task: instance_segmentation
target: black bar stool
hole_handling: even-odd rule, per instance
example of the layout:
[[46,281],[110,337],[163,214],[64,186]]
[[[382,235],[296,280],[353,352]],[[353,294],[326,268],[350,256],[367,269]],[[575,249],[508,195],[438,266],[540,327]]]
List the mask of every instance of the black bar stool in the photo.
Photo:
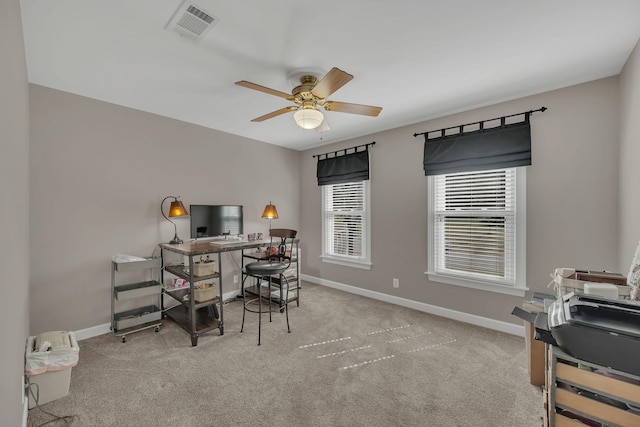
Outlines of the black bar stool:
[[[243,315],[241,331],[243,333],[245,318],[245,314],[247,311],[259,314],[259,322],[258,345],[261,345],[261,334],[262,302],[263,298],[267,298],[269,307],[269,321],[272,322],[272,289],[279,289],[273,286],[275,278],[277,280],[276,284],[281,287],[286,285],[286,291],[282,302],[280,300],[280,312],[283,307],[286,315],[287,329],[289,333],[291,332],[289,322],[288,311],[289,285],[287,277],[283,273],[290,267],[291,261],[291,254],[287,255],[286,247],[288,238],[292,242],[297,234],[297,230],[283,229],[273,229],[269,231],[271,238],[267,253],[268,253],[267,259],[247,264],[245,267],[245,274],[243,279],[241,292],[243,297]],[[250,277],[255,278],[257,283],[255,291],[246,289],[245,286],[246,280]],[[273,237],[280,238],[280,242],[277,248],[277,252],[272,249],[276,248],[273,244]],[[249,307],[258,300],[258,310]],[[249,292],[256,295],[256,297],[248,300],[247,295]],[[268,281],[267,287],[262,286],[262,281]]]

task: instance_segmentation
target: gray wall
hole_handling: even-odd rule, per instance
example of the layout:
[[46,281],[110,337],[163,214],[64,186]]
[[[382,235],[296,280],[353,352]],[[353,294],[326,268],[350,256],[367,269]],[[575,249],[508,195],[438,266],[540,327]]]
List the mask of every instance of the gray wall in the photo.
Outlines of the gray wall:
[[640,168],[638,162],[640,158],[640,41],[632,53],[621,73],[620,80],[621,111],[620,118],[620,157],[619,180],[620,206],[619,237],[620,269],[627,273],[630,264],[637,244],[640,239],[640,222],[638,213],[640,209],[640,192],[638,188],[640,181]]
[[22,421],[21,380],[24,369],[25,344],[29,333],[29,251],[28,247],[29,183],[28,155],[29,149],[28,94],[27,74],[22,33],[19,0],[0,1],[0,184],[0,195],[4,205],[0,212],[0,224],[3,243],[0,247],[0,268],[2,275],[0,290],[4,296],[0,310],[0,394],[0,415],[2,424],[8,426],[20,426]]
[[[268,224],[259,218],[265,203],[272,199],[281,213],[276,225],[300,229],[305,255],[301,269],[308,275],[497,320],[519,323],[509,312],[520,298],[430,282],[423,273],[426,269],[426,179],[421,168],[422,139],[412,137],[413,133],[524,111],[545,105],[549,111],[532,116],[533,164],[527,171],[528,231],[527,285],[534,290],[547,291],[548,275],[557,266],[581,266],[614,270],[619,268],[617,236],[618,124],[618,77],[613,77],[393,130],[301,153],[31,84],[30,88],[31,124],[31,334],[54,329],[78,330],[108,323],[110,307],[110,256],[116,252],[147,256],[157,252],[156,243],[172,238],[173,227],[160,216],[159,203],[167,195],[180,195],[185,203],[245,204],[246,232],[267,231]],[[372,231],[373,269],[367,271],[320,263],[320,192],[315,182],[315,160],[313,154],[376,140],[372,153]],[[237,274],[237,258],[226,260],[225,291],[232,291],[231,274]],[[176,219],[180,236],[188,239],[188,219]],[[391,288],[392,277],[400,278],[400,289]]]
[[[38,86],[30,85],[31,122],[31,334],[37,334],[47,330],[79,330],[110,322],[110,262],[113,254],[120,253],[142,256],[158,254],[157,243],[170,241],[174,234],[173,226],[160,215],[160,203],[166,195],[180,196],[187,209],[189,204],[244,204],[245,232],[268,232],[268,222],[260,218],[264,206],[271,200],[277,206],[280,218],[276,223],[278,227],[299,228],[299,185],[298,152],[162,117]],[[225,292],[233,291],[232,274],[240,274],[233,260],[239,264],[239,254],[223,257]],[[177,218],[178,234],[183,240],[189,238],[189,218]]]
[[[427,180],[422,169],[423,139],[413,137],[414,133],[483,120],[546,106],[549,110],[532,116],[533,165],[527,168],[527,285],[531,290],[552,293],[547,287],[554,267],[582,267],[615,270],[619,267],[617,247],[618,118],[619,114],[618,77],[596,81],[396,129],[304,152],[301,159],[302,175],[302,227],[308,247],[302,265],[303,272],[311,276],[501,321],[520,323],[510,312],[514,306],[521,304],[522,298],[432,282],[424,274],[427,268]],[[315,182],[315,154],[366,143],[377,141],[371,152],[372,237],[372,269],[368,271],[322,263],[318,256],[321,252],[320,191]],[[394,276],[400,280],[400,289],[391,288]]]

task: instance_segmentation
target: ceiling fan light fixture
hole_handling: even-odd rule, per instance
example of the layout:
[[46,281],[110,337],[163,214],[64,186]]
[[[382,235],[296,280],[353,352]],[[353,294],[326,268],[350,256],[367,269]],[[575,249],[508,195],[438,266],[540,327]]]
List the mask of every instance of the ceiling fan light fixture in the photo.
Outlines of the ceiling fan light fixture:
[[297,125],[304,129],[314,129],[321,125],[324,119],[323,113],[316,109],[310,108],[303,108],[298,110],[294,114],[294,119]]
[[289,101],[293,101],[296,105],[291,105],[253,119],[252,122],[261,122],[294,111],[294,119],[297,125],[305,129],[328,130],[328,126],[324,125],[324,117],[321,109],[338,112],[376,117],[383,108],[372,106],[327,100],[329,96],[353,79],[352,75],[334,67],[320,79],[308,72],[296,72],[294,76],[299,77],[300,84],[294,88],[290,94],[243,80],[237,82],[234,84],[247,88],[283,98]]

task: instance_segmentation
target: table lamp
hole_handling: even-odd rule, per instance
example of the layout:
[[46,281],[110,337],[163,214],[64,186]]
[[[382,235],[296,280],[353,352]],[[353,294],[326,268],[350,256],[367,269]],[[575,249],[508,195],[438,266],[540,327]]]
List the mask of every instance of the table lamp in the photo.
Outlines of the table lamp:
[[[177,199],[181,196],[167,196],[162,200],[161,205],[161,212],[165,219],[170,222],[174,225],[174,238],[168,244],[182,244],[183,240],[179,239],[177,235],[177,227],[175,223],[169,219],[169,218],[190,216],[188,212],[181,201]],[[168,218],[165,214],[163,210],[163,205],[165,201],[170,198],[175,199],[170,203]]]
[[262,218],[265,219],[269,219],[269,230],[271,230],[271,220],[274,219],[278,219],[278,213],[275,205],[273,205],[270,200],[269,205],[266,205],[262,214]]

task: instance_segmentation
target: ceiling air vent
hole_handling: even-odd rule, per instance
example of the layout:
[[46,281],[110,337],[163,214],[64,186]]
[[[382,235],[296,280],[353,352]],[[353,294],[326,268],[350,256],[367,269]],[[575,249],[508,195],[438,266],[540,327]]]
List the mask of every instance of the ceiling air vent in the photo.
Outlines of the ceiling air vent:
[[165,28],[168,30],[173,31],[192,40],[197,41],[201,40],[212,27],[218,22],[218,18],[189,1],[184,1],[177,10],[172,17]]

